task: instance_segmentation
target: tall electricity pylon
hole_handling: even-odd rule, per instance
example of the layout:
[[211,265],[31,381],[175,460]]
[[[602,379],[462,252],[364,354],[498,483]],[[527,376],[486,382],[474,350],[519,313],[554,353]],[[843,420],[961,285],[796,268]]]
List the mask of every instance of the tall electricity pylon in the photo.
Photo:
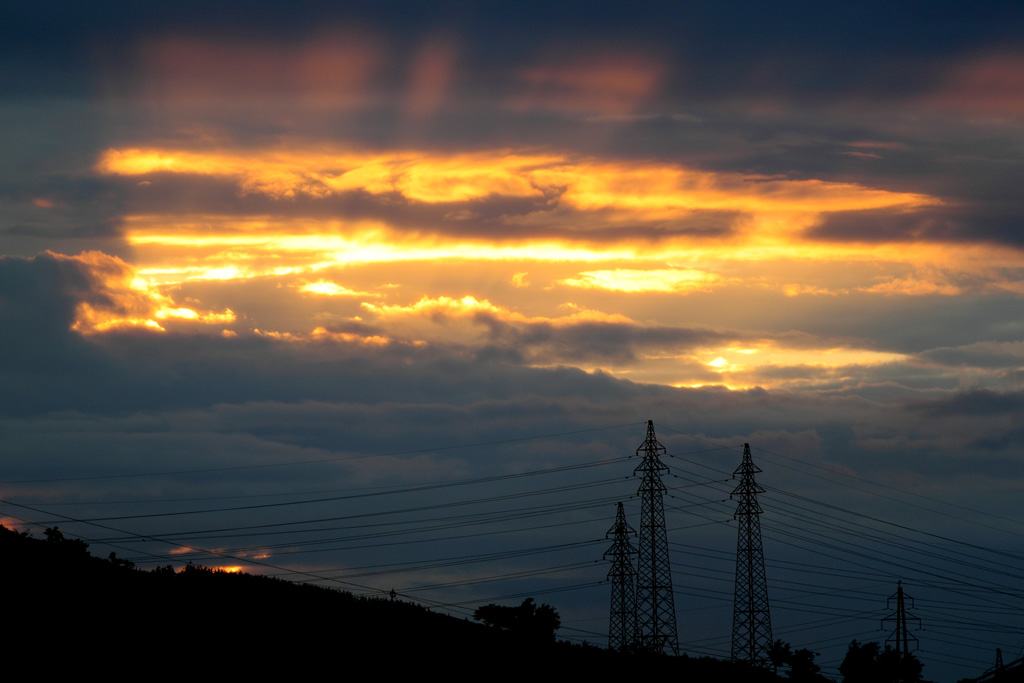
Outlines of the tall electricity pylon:
[[661,480],[661,474],[669,469],[659,460],[659,454],[667,452],[665,447],[657,441],[652,421],[648,421],[646,439],[635,453],[643,459],[633,474],[641,473],[642,479],[638,492],[641,502],[641,522],[639,535],[637,591],[637,638],[639,648],[644,651],[661,653],[667,650],[678,655],[678,643],[673,589],[664,512],[663,496],[666,489]]
[[762,471],[753,464],[749,444],[744,444],[743,460],[732,476],[740,476],[740,481],[730,496],[740,496],[734,517],[738,522],[738,535],[735,582],[731,659],[735,662],[742,661],[754,666],[767,667],[771,665],[769,654],[773,641],[759,515],[763,512],[757,501],[757,494],[765,491],[756,483],[754,474]]
[[635,590],[636,574],[632,556],[638,552],[628,537],[637,535],[626,521],[622,503],[618,502],[615,524],[606,534],[606,538],[613,537],[613,544],[604,555],[605,559],[611,560],[612,564],[607,576],[612,585],[609,625],[609,649],[621,652],[629,651],[635,646],[636,634],[636,597]]
[[901,581],[898,581],[897,592],[888,599],[886,607],[891,607],[894,600],[896,604],[894,612],[881,620],[883,625],[887,622],[895,621],[895,628],[885,642],[886,646],[891,642],[895,642],[895,650],[897,654],[903,656],[910,653],[909,645],[912,641],[916,650],[918,639],[909,633],[907,623],[908,619],[916,621],[920,624],[920,619],[907,612],[905,608],[905,601],[909,600],[913,608],[913,598],[904,594]]

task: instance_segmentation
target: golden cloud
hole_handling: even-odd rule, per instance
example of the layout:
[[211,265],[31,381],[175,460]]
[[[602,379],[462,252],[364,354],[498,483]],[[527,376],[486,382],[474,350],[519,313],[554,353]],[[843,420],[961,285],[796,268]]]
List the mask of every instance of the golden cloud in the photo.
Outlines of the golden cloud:
[[119,258],[96,251],[89,251],[74,257],[50,253],[54,258],[80,263],[92,278],[95,296],[79,303],[72,329],[86,335],[115,329],[138,328],[164,332],[168,323],[199,323],[213,325],[221,325],[234,322],[237,316],[229,309],[219,312],[198,310],[177,304],[157,287],[136,273],[134,268]]
[[133,148],[121,150],[111,148],[102,153],[96,165],[100,173],[133,176],[160,173],[183,173],[233,178],[243,193],[258,193],[282,200],[302,194],[318,197],[356,190],[373,194],[396,193],[411,201],[427,203],[461,202],[492,197],[544,197],[546,193],[558,193],[563,203],[581,211],[611,209],[661,217],[699,210],[817,214],[821,212],[935,205],[939,201],[924,195],[872,189],[849,183],[781,179],[730,173],[703,172],[665,163],[609,162],[570,158],[555,154],[520,154],[505,150],[440,155],[413,151],[381,153],[333,152],[273,149],[200,152],[196,151]]
[[583,272],[579,277],[560,280],[559,284],[588,289],[599,289],[632,293],[645,292],[661,292],[684,293],[699,291],[709,291],[715,285],[727,281],[722,276],[696,269],[656,269],[648,270],[626,269],[615,269]]
[[379,297],[379,294],[353,290],[333,282],[321,279],[315,282],[308,282],[301,285],[297,288],[302,292],[326,296],[338,296],[357,297],[362,296]]
[[[243,194],[260,194],[280,201],[305,196],[316,199],[353,191],[383,198],[384,204],[462,204],[502,198],[536,199],[536,210],[497,218],[511,229],[496,242],[492,232],[446,234],[444,225],[426,230],[400,230],[383,219],[338,220],[307,217],[179,215],[137,215],[125,217],[125,232],[130,245],[164,255],[146,268],[174,270],[184,279],[233,279],[353,263],[451,259],[580,262],[635,260],[698,262],[797,260],[919,260],[936,255],[887,244],[831,244],[810,242],[805,232],[829,212],[895,208],[906,211],[940,203],[927,195],[881,190],[852,184],[707,172],[659,162],[620,162],[501,150],[445,154],[413,150],[385,152],[273,149],[197,151],[154,147],[106,150],[96,165],[101,173],[139,177],[168,173],[212,176],[232,180]],[[660,233],[662,224],[694,219],[709,212],[743,217],[713,241],[698,232]],[[620,285],[640,277],[617,268],[567,284],[595,286],[617,269]],[[659,238],[630,228],[648,225]],[[686,289],[678,278],[675,291]],[[175,254],[175,267],[165,262]]]
[[619,314],[610,314],[588,309],[580,308],[568,303],[564,307],[572,311],[569,315],[556,317],[536,316],[528,316],[494,304],[487,300],[479,300],[473,296],[467,295],[460,298],[443,296],[437,297],[423,297],[413,304],[407,305],[379,305],[365,302],[361,305],[369,312],[382,318],[415,317],[437,320],[439,316],[451,318],[460,318],[473,317],[480,313],[485,313],[504,321],[527,323],[546,323],[558,326],[570,325],[582,322],[604,322],[627,323],[634,322],[629,318]]

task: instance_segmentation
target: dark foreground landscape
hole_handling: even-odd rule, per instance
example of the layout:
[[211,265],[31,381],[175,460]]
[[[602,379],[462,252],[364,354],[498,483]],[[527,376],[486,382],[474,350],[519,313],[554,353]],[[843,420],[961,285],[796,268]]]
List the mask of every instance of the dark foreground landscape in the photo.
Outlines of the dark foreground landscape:
[[451,675],[493,676],[509,670],[600,674],[635,671],[677,673],[691,680],[780,680],[767,672],[745,670],[712,658],[619,656],[601,648],[499,630],[474,621],[437,613],[400,599],[356,597],[347,592],[242,573],[228,573],[195,566],[142,571],[116,556],[104,559],[91,556],[86,543],[53,533],[42,539],[0,527],[3,584],[8,595],[6,650],[53,673],[70,674],[100,669],[116,675],[143,675],[156,669],[188,675],[286,675],[292,677],[343,675],[356,669],[366,676],[368,664],[376,674],[427,672],[440,668]]
[[[39,664],[45,672],[71,675],[99,668],[132,676],[157,669],[210,676],[248,674],[300,677],[344,674],[349,671],[382,674],[423,674],[440,668],[449,675],[491,676],[509,672],[565,675],[664,674],[680,676],[689,681],[780,681],[825,683],[807,650],[789,651],[790,661],[776,673],[706,657],[617,654],[596,646],[557,640],[548,621],[539,630],[508,628],[442,614],[400,599],[357,597],[344,591],[243,573],[231,573],[190,564],[177,570],[169,565],[145,572],[113,554],[105,559],[91,556],[84,541],[64,537],[57,529],[47,529],[44,540],[0,526],[0,566],[7,599],[5,644],[9,653]],[[856,666],[851,654],[870,655],[876,644],[864,643],[858,651],[855,642],[841,670],[847,683],[878,683],[888,679],[880,670]],[[1018,669],[985,681],[1024,681]],[[919,663],[903,680],[922,680]],[[490,614],[485,607],[477,616]]]

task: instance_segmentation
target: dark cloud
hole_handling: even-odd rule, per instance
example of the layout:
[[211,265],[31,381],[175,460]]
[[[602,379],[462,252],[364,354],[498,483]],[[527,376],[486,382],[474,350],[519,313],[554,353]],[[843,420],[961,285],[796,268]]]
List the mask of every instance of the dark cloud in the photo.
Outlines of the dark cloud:
[[[778,319],[771,327],[779,329],[797,328],[818,338],[856,340],[873,350],[912,354],[917,353],[935,353],[938,361],[945,352],[937,349],[970,345],[981,339],[996,342],[1012,342],[1020,339],[1024,326],[1024,304],[1016,295],[1000,293],[954,296],[933,295],[905,296],[876,296],[866,293],[850,294],[841,307],[830,297],[817,297],[795,302],[791,310],[780,303],[769,310]],[[953,320],[959,321],[954,326],[949,323]]]
[[[457,35],[467,55],[489,74],[502,64],[519,63],[556,44],[571,52],[596,44],[636,49],[640,46],[671,57],[686,67],[679,80],[695,92],[796,90],[825,96],[852,89],[899,94],[929,82],[934,63],[985,44],[1013,45],[1021,39],[1010,27],[1018,25],[1022,12],[1017,4],[1002,2],[985,3],[969,12],[914,2],[894,6],[865,2],[853,7],[800,2],[769,6],[751,2],[682,7],[664,1],[599,7],[582,3],[546,4],[532,1],[486,10],[453,4],[389,3],[387,8],[307,2],[263,5],[257,13],[242,3],[228,2],[212,8],[189,2],[150,7],[118,2],[83,10],[68,6],[59,12],[41,11],[24,2],[5,6],[2,39],[20,59],[3,84],[7,92],[83,92],[88,82],[81,59],[98,55],[116,65],[141,40],[171,34],[272,41],[281,44],[297,43],[326,26],[355,26],[375,30],[393,39],[395,46],[416,45],[418,36],[440,32]],[[46,81],[41,75],[62,76]]]
[[[5,351],[0,357],[0,366],[6,373],[31,379],[44,377],[55,379],[66,373],[75,375],[88,364],[96,361],[97,357],[71,328],[78,305],[83,302],[103,306],[112,303],[101,291],[89,269],[78,262],[49,252],[30,259],[0,256],[0,345]],[[13,404],[23,403],[25,396],[20,396],[11,384],[7,384],[4,397]],[[45,389],[57,390],[52,384]]]
[[696,346],[732,341],[737,337],[727,333],[704,329],[643,326],[631,323],[605,322],[582,322],[558,325],[546,322],[521,323],[504,321],[489,313],[477,313],[474,321],[488,326],[491,343],[513,350],[536,363],[557,361],[570,362],[584,361],[627,362],[634,360],[641,350],[669,348],[682,355]]
[[939,399],[908,404],[908,409],[923,411],[936,416],[983,415],[999,415],[1009,413],[1019,413],[1024,407],[1024,394],[1017,392],[1003,393],[985,389],[970,389],[952,394]]
[[921,241],[944,242],[973,242],[984,241],[1010,244],[1017,246],[1024,244],[1024,230],[1021,223],[1021,214],[999,215],[983,208],[936,207],[920,209],[890,209],[826,213],[820,223],[806,232],[805,236],[810,239],[840,242],[916,242]]
[[[1024,437],[1024,429],[1019,428],[1004,430],[999,430],[985,434],[974,441],[971,446],[984,450],[1007,453],[1013,458],[1010,462],[1017,465],[1020,461],[1014,457],[1019,451],[1019,445]],[[1007,473],[1005,468],[995,473],[1004,477]]]
[[1020,352],[1015,353],[1013,349],[1001,348],[999,344],[989,344],[981,343],[962,347],[941,347],[925,351],[919,354],[919,358],[926,363],[940,365],[961,370],[973,368],[989,370],[1001,370],[1018,366],[1024,358]]

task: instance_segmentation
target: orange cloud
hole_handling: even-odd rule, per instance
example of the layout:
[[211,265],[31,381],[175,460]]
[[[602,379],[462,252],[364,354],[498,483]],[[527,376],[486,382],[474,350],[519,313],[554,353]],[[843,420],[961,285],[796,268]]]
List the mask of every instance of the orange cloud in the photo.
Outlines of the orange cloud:
[[665,74],[665,67],[649,58],[630,55],[611,55],[604,53],[569,63],[541,64],[520,73],[521,89],[508,104],[518,108],[546,108],[574,112],[597,112],[622,115],[634,111],[645,101],[656,94]]
[[370,221],[351,222],[334,220],[273,218],[240,218],[232,216],[154,216],[128,216],[124,222],[126,240],[133,248],[140,263],[139,273],[157,282],[167,284],[198,280],[237,279],[318,271],[326,267],[375,263],[443,260],[589,262],[637,257],[639,250],[630,244],[587,245],[562,241],[535,239],[506,244],[486,242],[481,239],[447,239],[437,236],[404,233]]
[[784,294],[788,297],[793,297],[803,295],[816,295],[835,296],[848,293],[848,290],[838,289],[833,289],[796,283],[789,283],[782,286]]
[[417,120],[431,116],[441,107],[455,74],[456,51],[451,37],[438,37],[425,43],[417,52],[410,66],[409,85],[405,100],[405,113],[410,119]]
[[955,296],[963,293],[963,289],[949,282],[945,278],[939,277],[928,278],[924,277],[904,277],[902,278],[890,278],[873,286],[860,288],[860,291],[890,295],[909,295],[913,296],[930,295]]
[[568,187],[561,200],[583,210],[606,209],[633,210],[663,217],[677,215],[681,211],[706,210],[730,210],[748,212],[788,212],[814,215],[820,212],[895,207],[915,207],[939,203],[924,195],[876,190],[849,183],[835,183],[816,180],[793,180],[729,173],[701,172],[670,164],[584,162],[555,169],[541,169],[535,174],[541,184]]
[[[937,293],[949,293],[953,275],[977,288],[1020,290],[1011,273],[1024,264],[1021,253],[1004,247],[917,242],[912,250],[899,243],[808,243],[784,221],[790,215],[784,212],[777,218],[762,217],[741,233],[717,240],[681,237],[651,242],[634,240],[624,231],[614,240],[587,242],[585,233],[574,240],[528,237],[496,243],[481,237],[437,235],[403,232],[375,222],[276,217],[192,216],[132,216],[124,219],[124,235],[136,258],[134,274],[159,294],[174,285],[236,281],[251,278],[281,278],[282,284],[308,295],[379,299],[396,276],[395,269],[371,278],[335,280],[322,274],[331,268],[370,268],[376,264],[405,264],[406,273],[418,272],[416,264],[445,264],[451,269],[470,267],[487,270],[487,262],[508,264],[503,280],[511,291],[540,291],[557,284],[582,290],[633,292],[704,292],[722,287],[750,286],[781,291],[790,296],[814,294],[838,295],[858,291],[876,294],[923,294],[929,291],[923,283],[938,283]],[[911,289],[909,280],[895,284],[909,277],[920,282]],[[756,263],[756,277],[747,274]],[[156,326],[163,321],[148,315]],[[411,290],[418,295],[430,290]]]
[[709,291],[715,285],[727,281],[721,276],[697,269],[656,269],[648,270],[626,269],[584,271],[579,277],[563,279],[558,283],[574,287],[635,293],[642,292],[662,292],[685,293],[697,291]]
[[50,253],[54,258],[80,263],[93,278],[93,296],[79,303],[72,329],[85,334],[90,334],[114,329],[137,328],[164,331],[166,323],[199,323],[219,325],[235,322],[236,316],[230,309],[220,312],[203,311],[176,304],[173,300],[136,273],[132,267],[119,258],[96,251],[89,251],[74,257]]
[[460,298],[442,296],[433,298],[425,296],[412,305],[394,305],[363,303],[364,308],[375,315],[384,318],[391,318],[411,316],[437,320],[439,316],[451,318],[472,317],[479,313],[487,313],[501,320],[528,323],[542,322],[557,325],[570,325],[585,321],[614,322],[627,323],[633,321],[626,316],[579,308],[572,305],[567,305],[573,312],[568,315],[559,317],[527,316],[504,307],[496,305],[485,299],[479,300],[469,294]]
[[792,242],[800,233],[820,221],[821,213],[898,207],[907,210],[940,203],[936,199],[919,194],[872,189],[850,183],[781,179],[730,173],[705,172],[659,162],[617,162],[570,158],[560,154],[529,154],[498,150],[443,155],[412,151],[379,153],[306,151],[280,149],[203,151],[153,149],[106,149],[96,164],[101,173],[134,176],[158,173],[181,173],[218,176],[234,180],[243,194],[261,194],[281,200],[303,195],[318,198],[355,191],[376,195],[395,195],[414,203],[435,204],[486,200],[495,197],[538,199],[538,209],[526,215],[503,219],[506,223],[540,228],[572,226],[584,241],[604,228],[682,220],[701,212],[725,212],[745,216],[744,228],[763,247]]
[[321,197],[353,191],[381,194],[395,193],[417,202],[442,203],[480,199],[493,195],[517,197],[543,196],[543,189],[534,184],[532,174],[534,168],[561,162],[561,156],[523,155],[500,151],[440,156],[414,152],[402,152],[374,154],[349,152],[328,153],[281,150],[199,152],[151,149],[106,150],[98,159],[97,168],[101,173],[131,176],[165,172],[227,177],[235,180],[243,194],[263,194],[280,200],[302,195]]
[[[431,230],[398,228],[383,218],[354,220],[282,215],[133,215],[123,218],[123,232],[136,257],[137,271],[153,288],[177,284],[289,276],[288,286],[311,294],[369,298],[387,279],[343,287],[319,275],[325,268],[392,263],[473,263],[500,261],[510,265],[505,281],[525,291],[527,271],[536,289],[555,284],[581,289],[628,292],[693,292],[737,284],[775,289],[790,296],[814,294],[953,294],[952,285],[926,274],[927,267],[976,275],[996,287],[1013,288],[997,270],[1021,267],[1021,254],[1003,247],[918,241],[911,250],[902,242],[814,242],[812,230],[829,213],[888,208],[908,212],[940,203],[934,197],[841,183],[701,171],[667,163],[572,158],[564,154],[489,150],[449,154],[419,150],[388,152],[286,148],[205,151],[154,147],[106,150],[96,164],[103,173],[145,178],[162,173],[209,175],[234,181],[241,193],[256,193],[284,201],[303,195],[316,198],[353,191],[381,197],[382,207],[399,203],[430,205],[481,202],[503,197],[537,199],[534,210],[491,219],[509,230],[468,230],[469,222],[444,217]],[[739,217],[713,239],[697,232],[660,233],[661,226],[716,212]],[[775,264],[849,264],[841,284],[828,272],[811,282]],[[152,327],[187,321],[187,317],[159,316],[134,316]],[[759,279],[738,281],[738,265],[759,264]],[[851,143],[851,149],[891,149],[891,144],[867,140]],[[458,229],[449,235],[446,220],[458,222]]]
[[383,346],[392,343],[391,339],[382,335],[358,335],[353,333],[339,332],[333,332],[321,327],[316,327],[311,334],[311,338],[317,340],[329,339],[337,341],[342,341],[350,343],[358,343],[371,346]]
[[971,111],[980,111],[996,115],[1020,116],[1024,111],[1024,58],[1018,54],[997,54],[977,58],[953,69],[945,85],[929,99],[930,104]]
[[186,106],[225,102],[296,102],[308,106],[347,106],[364,104],[373,93],[374,78],[384,61],[385,50],[365,32],[343,31],[325,33],[295,45],[266,42],[216,41],[172,37],[147,43],[140,48],[136,65],[144,97],[165,106]]
[[[738,346],[727,344],[695,349],[686,354],[665,356],[649,355],[629,369],[629,377],[634,380],[688,387],[716,385],[738,390],[756,387],[779,389],[843,380],[849,372],[857,372],[864,368],[910,360],[905,354],[881,352],[848,346],[836,346],[824,344],[802,345],[798,348],[791,348],[772,340],[761,340]],[[777,372],[784,369],[792,371],[803,369],[807,372]]]
[[350,297],[363,296],[377,297],[381,295],[375,293],[356,291],[333,282],[321,279],[315,282],[308,282],[299,286],[299,290],[305,293],[327,296],[352,296]]
[[[393,339],[383,335],[361,335],[353,333],[332,331],[318,325],[310,333],[279,332],[281,331],[254,329],[253,333],[261,337],[297,344],[319,341],[339,342],[351,344],[360,344],[366,346],[386,346],[397,342]],[[421,341],[412,341],[412,345],[421,345],[425,343]]]

